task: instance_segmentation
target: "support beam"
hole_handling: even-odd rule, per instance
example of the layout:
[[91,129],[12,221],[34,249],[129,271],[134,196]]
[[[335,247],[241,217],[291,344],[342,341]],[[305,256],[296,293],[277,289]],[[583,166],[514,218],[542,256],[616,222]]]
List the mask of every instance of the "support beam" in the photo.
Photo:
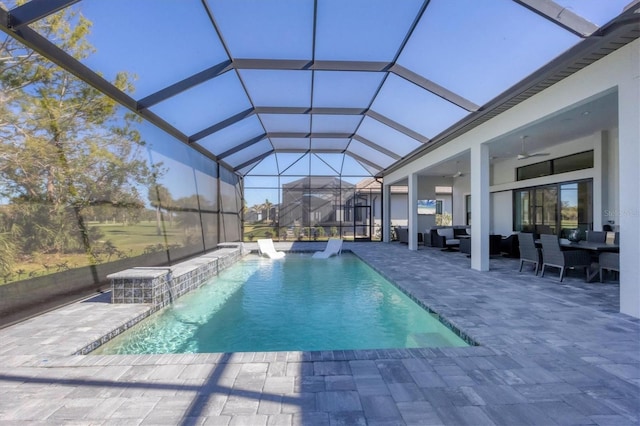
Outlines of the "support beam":
[[345,153],[343,149],[315,149],[311,150],[310,148],[284,148],[276,150],[279,153],[315,153],[313,154],[322,153],[326,153],[341,154]]
[[222,159],[238,152],[263,140],[266,138],[266,134],[261,134],[243,143],[239,144],[228,150],[218,155],[218,158]]
[[362,108],[351,108],[329,107],[317,107],[313,108],[303,107],[278,107],[260,106],[255,108],[255,114],[318,114],[341,115],[362,115],[366,113],[368,109]]
[[537,14],[582,38],[585,38],[597,31],[599,27],[580,16],[572,12],[567,8],[559,5],[553,1],[549,0],[513,0],[516,2]]
[[274,150],[270,150],[266,152],[234,167],[233,170],[236,171],[240,170],[247,166],[254,164],[270,155],[274,152]]
[[398,154],[383,147],[369,140],[358,135],[353,135],[353,139],[358,141],[391,158],[397,160],[401,158]]
[[247,59],[237,58],[233,60],[233,67],[236,69],[248,69],[271,70],[305,70],[311,68],[312,62],[308,60],[298,60],[276,59]]
[[409,250],[418,250],[418,239],[417,235],[418,231],[418,216],[417,211],[418,189],[418,177],[417,173],[412,173],[408,178],[408,246]]
[[169,98],[209,80],[223,74],[231,69],[231,61],[227,60],[216,65],[165,88],[138,101],[138,108],[143,109],[148,108]]
[[372,110],[368,110],[365,115],[366,115],[394,129],[395,130],[424,144],[428,143],[430,140],[429,138],[421,134],[386,117]]
[[329,138],[348,139],[352,138],[354,135],[351,133],[334,133],[320,132],[316,133],[312,132],[311,133],[303,132],[270,132],[266,134],[270,138],[312,138],[325,139]]
[[640,184],[640,167],[640,127],[637,120],[640,115],[640,107],[637,96],[640,92],[640,81],[637,77],[640,73],[640,51],[629,48],[626,59],[629,70],[627,79],[618,86],[619,166],[619,211],[614,215],[610,215],[609,219],[615,220],[617,229],[621,232],[620,243],[620,312],[640,319],[640,280],[638,276],[638,259],[640,259]]
[[471,216],[472,220],[471,233],[471,268],[480,271],[489,271],[489,266],[490,203],[489,180],[490,169],[489,154],[489,148],[487,144],[476,144],[471,147]]
[[236,123],[253,114],[254,112],[252,108],[250,108],[237,114],[205,129],[191,136],[189,139],[192,142],[196,142],[201,139]]
[[349,156],[353,158],[357,161],[361,163],[365,164],[379,171],[381,171],[385,168],[377,164],[358,155],[348,151],[345,151],[344,154]]
[[383,242],[387,243],[391,241],[391,218],[390,214],[391,206],[391,194],[390,185],[382,184],[382,218]]
[[391,72],[423,89],[432,93],[447,101],[452,103],[470,112],[478,111],[481,109],[478,105],[451,91],[402,66],[395,63],[391,68]]
[[385,72],[392,66],[392,62],[360,61],[348,61],[300,60],[272,59],[246,59],[238,58],[233,61],[234,68],[239,69],[281,70],[309,70],[332,71],[351,71],[374,72]]
[[8,26],[13,29],[16,29],[30,24],[44,18],[80,1],[81,0],[32,0],[24,4],[9,11]]

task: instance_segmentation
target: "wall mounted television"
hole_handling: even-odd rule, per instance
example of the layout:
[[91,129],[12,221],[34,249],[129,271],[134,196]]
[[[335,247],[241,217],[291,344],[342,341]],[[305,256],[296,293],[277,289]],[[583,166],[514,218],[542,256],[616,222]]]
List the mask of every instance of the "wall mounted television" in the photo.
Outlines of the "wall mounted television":
[[434,199],[430,199],[428,200],[417,200],[417,209],[419,210],[416,212],[420,215],[435,215],[436,213],[436,207],[437,201]]

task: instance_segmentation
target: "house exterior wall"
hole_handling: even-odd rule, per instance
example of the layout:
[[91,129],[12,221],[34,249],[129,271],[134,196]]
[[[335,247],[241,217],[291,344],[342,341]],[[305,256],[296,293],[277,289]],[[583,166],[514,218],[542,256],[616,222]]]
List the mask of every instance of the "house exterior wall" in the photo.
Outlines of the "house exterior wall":
[[[621,279],[620,290],[621,312],[640,317],[640,284],[637,260],[640,256],[640,170],[640,128],[638,121],[640,110],[638,99],[640,94],[640,40],[636,40],[526,100],[444,145],[385,176],[386,181],[396,182],[422,170],[438,164],[463,152],[478,144],[489,143],[503,135],[517,130],[585,100],[608,91],[618,90],[619,129],[617,139],[613,130],[609,128],[610,141],[617,141],[619,191],[620,195],[608,195],[604,196],[602,175],[594,177],[599,180],[600,195],[594,201],[600,203],[595,207],[600,213],[594,220],[604,221],[603,205],[619,203],[619,209],[614,216],[618,218],[621,232]],[[493,191],[509,190],[508,184],[497,184],[501,175],[494,171]],[[571,172],[572,176],[593,177],[594,170]],[[605,162],[609,168],[607,176],[612,176],[615,161],[610,157]],[[606,148],[608,155],[616,151],[616,142]],[[604,183],[607,187],[615,183],[615,178]],[[454,186],[454,191],[460,196],[462,191]],[[454,206],[454,212],[459,212]]]
[[[513,218],[509,215],[513,208],[512,190],[543,185],[585,179],[593,179],[594,201],[594,230],[601,230],[603,225],[612,221],[615,227],[617,223],[614,213],[618,211],[619,188],[618,181],[619,168],[617,164],[618,146],[617,136],[618,130],[614,128],[598,132],[591,135],[566,142],[545,150],[551,154],[543,160],[539,158],[534,158],[522,161],[515,159],[509,159],[495,163],[492,167],[492,185],[490,189],[492,193],[492,229],[497,233],[508,236],[513,230]],[[594,164],[593,168],[520,181],[516,181],[516,168],[523,166],[564,156],[594,149]]]
[[471,193],[470,180],[470,176],[466,175],[453,179],[453,206],[452,210],[453,222],[454,225],[466,225],[466,212],[465,197]]
[[408,201],[407,194],[397,194],[392,193],[390,201],[390,217],[392,226],[407,226],[408,222]]
[[491,193],[491,206],[490,204],[491,214],[490,233],[506,236],[513,234],[513,217],[512,210],[513,198],[512,191],[500,191]]

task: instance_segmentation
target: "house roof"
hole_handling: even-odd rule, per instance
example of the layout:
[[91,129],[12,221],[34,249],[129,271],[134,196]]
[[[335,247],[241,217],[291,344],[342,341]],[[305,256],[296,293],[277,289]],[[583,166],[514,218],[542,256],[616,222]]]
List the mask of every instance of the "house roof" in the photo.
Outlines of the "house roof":
[[303,190],[310,189],[318,190],[319,189],[349,189],[354,187],[354,185],[348,182],[335,177],[323,176],[313,176],[311,177],[305,177],[286,183],[282,184],[283,189],[288,190],[299,189]]
[[[222,162],[240,175],[251,173],[283,174],[302,164],[312,174],[379,175],[429,149],[531,95],[536,84],[542,88],[547,78],[570,72],[568,60],[602,45],[603,39],[625,27],[626,38],[616,42],[614,49],[638,37],[638,1],[574,2],[567,0],[489,0],[478,2],[463,0],[278,0],[162,0],[59,0],[29,2],[0,12],[0,28],[208,157]],[[88,40],[95,48],[94,54],[77,59],[65,52],[58,40],[44,38],[41,31],[43,21],[51,14],[65,14],[76,20],[70,12],[81,14],[93,23]],[[120,70],[137,75],[134,92],[124,92],[111,83]]]

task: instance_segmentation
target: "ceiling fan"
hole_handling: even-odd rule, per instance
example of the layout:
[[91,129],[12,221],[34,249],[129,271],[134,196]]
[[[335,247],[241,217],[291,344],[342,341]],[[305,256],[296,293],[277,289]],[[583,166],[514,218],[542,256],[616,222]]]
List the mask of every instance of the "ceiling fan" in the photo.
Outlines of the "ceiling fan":
[[517,155],[517,160],[522,160],[527,159],[532,157],[547,156],[551,154],[549,153],[544,152],[538,153],[529,153],[525,151],[525,141],[527,137],[528,136],[525,135],[521,136],[522,144],[522,148],[521,153]]
[[456,173],[455,173],[450,177],[455,178],[457,178],[463,176],[464,176],[464,174],[461,170],[460,172],[459,163],[459,161],[456,161]]

